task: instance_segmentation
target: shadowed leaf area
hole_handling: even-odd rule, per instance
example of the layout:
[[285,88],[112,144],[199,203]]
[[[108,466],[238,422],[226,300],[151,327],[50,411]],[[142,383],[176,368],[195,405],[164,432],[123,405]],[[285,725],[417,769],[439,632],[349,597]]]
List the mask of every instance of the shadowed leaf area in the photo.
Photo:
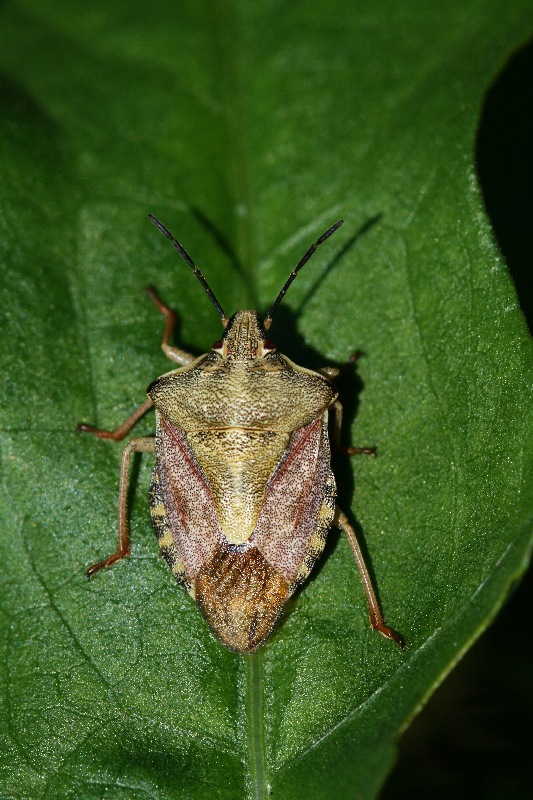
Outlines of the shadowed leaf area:
[[[328,800],[377,797],[394,762],[397,736],[490,621],[528,564],[533,517],[532,348],[503,255],[513,258],[484,181],[487,216],[476,170],[476,135],[486,93],[510,55],[533,31],[530,3],[451,2],[437,10],[414,3],[243,3],[120,3],[19,0],[0,8],[0,252],[2,320],[0,559],[0,797],[21,800],[264,798]],[[218,315],[186,264],[147,220],[148,212],[160,218],[197,262],[227,314],[246,307],[266,313],[294,266],[317,237],[340,217],[346,221],[302,270],[274,315],[269,337],[292,359],[309,368],[345,364],[356,349],[363,355],[337,381],[345,407],[344,442],[377,447],[378,458],[333,458],[341,505],[359,535],[387,622],[407,638],[405,651],[370,630],[364,598],[348,542],[332,530],[324,556],[266,646],[248,658],[228,652],[212,637],[194,603],[177,585],[160,555],[147,512],[151,456],[135,457],[130,490],[131,556],[87,581],[84,570],[116,547],[116,509],[121,445],[75,432],[79,421],[113,429],[143,401],[148,383],[172,368],[159,349],[163,320],[142,289],[150,283],[177,312],[176,345],[200,355],[222,334]],[[154,418],[149,414],[134,428],[136,437],[153,433]],[[427,792],[423,773],[412,791]]]

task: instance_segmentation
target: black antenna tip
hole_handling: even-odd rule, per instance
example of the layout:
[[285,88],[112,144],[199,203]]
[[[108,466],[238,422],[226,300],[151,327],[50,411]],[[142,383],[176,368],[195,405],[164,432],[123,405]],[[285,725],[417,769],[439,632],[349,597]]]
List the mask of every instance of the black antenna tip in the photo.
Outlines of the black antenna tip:
[[308,250],[298,263],[290,275],[264,319],[266,330],[270,326],[272,316],[283,298],[289,287],[292,283],[300,270],[309,260],[320,245],[325,241],[343,224],[344,220],[341,219],[324,232]]
[[344,220],[342,218],[333,225],[318,239],[316,245],[320,244],[328,238],[343,224]]
[[174,238],[165,226],[153,215],[149,213],[148,216],[149,220],[168,238],[171,240]]
[[224,327],[227,323],[227,319],[220,304],[203,275],[185,249],[181,244],[163,224],[152,214],[148,213],[148,218],[171,242],[174,247],[185,262],[191,267],[199,281],[205,290],[214,306],[221,317]]

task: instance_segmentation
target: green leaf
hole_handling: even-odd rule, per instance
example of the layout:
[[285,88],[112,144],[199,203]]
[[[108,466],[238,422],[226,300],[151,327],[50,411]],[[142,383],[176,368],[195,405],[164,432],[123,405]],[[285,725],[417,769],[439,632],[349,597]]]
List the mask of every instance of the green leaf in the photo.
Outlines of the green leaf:
[[[513,288],[485,217],[473,163],[474,140],[484,93],[508,54],[533,30],[529,2],[453,1],[437,8],[414,3],[196,3],[116,4],[23,0],[2,5],[0,33],[3,102],[0,122],[2,311],[2,431],[3,475],[0,602],[0,796],[20,800],[76,798],[318,798],[375,797],[392,764],[395,738],[495,613],[528,560],[533,519],[532,348]],[[84,568],[114,550],[120,446],[75,433],[78,420],[113,428],[139,404],[150,381],[171,368],[159,350],[162,320],[141,289],[150,282],[179,313],[178,345],[201,354],[221,335],[218,316],[186,266],[146,219],[148,211],[162,218],[198,262],[227,312],[252,305],[264,312],[307,247],[341,215],[346,222],[300,274],[274,319],[271,335],[286,354],[308,367],[344,362],[356,348],[364,352],[355,377],[343,379],[347,440],[378,446],[379,459],[336,460],[341,505],[358,526],[387,622],[407,636],[405,652],[369,630],[363,594],[347,542],[332,531],[328,552],[268,645],[248,659],[230,653],[214,640],[190,598],[176,586],[152,535],[146,498],[151,457],[137,460],[132,478],[132,557],[87,582]],[[148,417],[134,429],[141,435],[154,429]]]

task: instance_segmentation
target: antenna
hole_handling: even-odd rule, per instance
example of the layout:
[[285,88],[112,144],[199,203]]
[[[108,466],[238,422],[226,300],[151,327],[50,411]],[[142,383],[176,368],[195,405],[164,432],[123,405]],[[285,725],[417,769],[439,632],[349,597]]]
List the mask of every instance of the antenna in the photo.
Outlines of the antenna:
[[271,324],[273,314],[279,305],[290,286],[303,266],[307,263],[318,247],[321,244],[327,239],[343,224],[343,220],[339,220],[324,233],[317,240],[308,250],[291,273],[267,314],[264,320],[264,325],[267,331]]
[[166,238],[170,240],[172,244],[186,263],[192,268],[196,276],[205,290],[209,298],[220,315],[224,326],[226,326],[228,321],[220,304],[199,268],[197,266],[181,244],[160,221],[151,214],[148,214],[150,221],[163,233]]

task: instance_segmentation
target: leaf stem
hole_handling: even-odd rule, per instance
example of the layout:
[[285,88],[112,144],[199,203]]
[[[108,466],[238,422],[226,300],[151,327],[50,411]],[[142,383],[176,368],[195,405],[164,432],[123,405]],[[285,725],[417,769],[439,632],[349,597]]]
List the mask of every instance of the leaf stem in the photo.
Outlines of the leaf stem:
[[267,777],[264,736],[263,687],[263,680],[261,664],[261,655],[256,651],[246,657],[247,692],[246,697],[246,715],[248,735],[249,770],[250,782],[250,796],[252,800],[266,800],[270,795],[270,787]]

